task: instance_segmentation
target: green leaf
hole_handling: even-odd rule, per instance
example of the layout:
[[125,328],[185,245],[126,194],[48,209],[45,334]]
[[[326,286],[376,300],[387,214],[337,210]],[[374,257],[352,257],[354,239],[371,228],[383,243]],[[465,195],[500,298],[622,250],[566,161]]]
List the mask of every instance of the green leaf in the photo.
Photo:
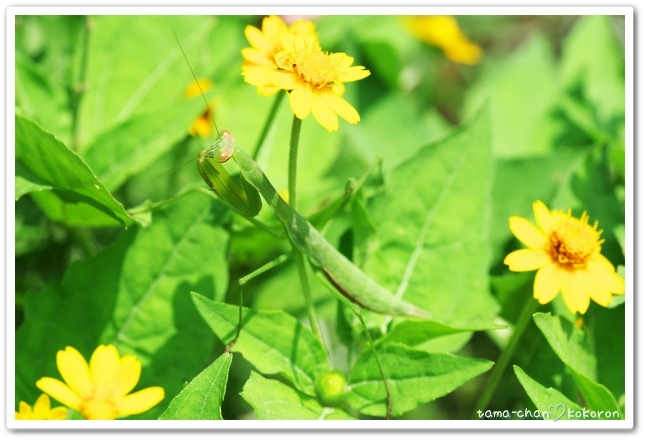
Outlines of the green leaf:
[[378,229],[379,248],[364,267],[365,272],[385,288],[422,308],[431,312],[433,318],[449,325],[456,323],[461,324],[477,317],[494,315],[498,307],[488,290],[488,275],[489,271],[486,233],[488,229],[491,169],[490,134],[488,112],[484,109],[472,121],[437,143],[425,146],[416,155],[397,166],[386,180],[387,188],[370,201],[368,210]]
[[[311,331],[301,324],[293,317],[281,311],[264,311],[242,308],[242,326],[240,333],[231,350],[240,353],[261,372],[265,374],[279,373],[289,380],[296,388],[309,395],[316,396],[315,385],[316,378],[329,369],[325,350]],[[231,343],[237,332],[239,320],[239,306],[212,301],[196,293],[192,293],[193,300],[201,315],[218,337],[225,344]]]
[[[172,113],[172,108],[183,99],[183,91],[193,80],[173,33],[174,29],[189,57],[195,59],[195,47],[203,42],[218,21],[212,17],[190,16],[177,17],[169,16],[97,16],[92,18],[92,29],[88,50],[91,55],[88,59],[85,78],[87,85],[79,110],[78,135],[80,145],[85,149],[96,135],[136,115],[157,114],[165,109]],[[196,62],[193,66],[203,79],[209,72],[204,72],[205,66]]]
[[340,409],[328,407],[324,407],[314,399],[276,380],[267,379],[252,371],[249,379],[245,384],[241,396],[253,407],[256,418],[263,420],[350,420],[355,418]]
[[545,415],[544,419],[563,420],[571,420],[569,411],[582,411],[581,407],[570,400],[558,391],[552,388],[546,388],[531,378],[518,366],[513,366],[516,376],[530,398],[540,412]]
[[[593,307],[585,317],[585,329],[592,334],[593,344],[597,358],[597,365],[598,381],[610,390],[618,400],[626,391],[626,346],[625,341],[627,333],[626,323],[626,311],[625,306],[617,306],[612,308]],[[622,299],[626,296],[613,296],[614,300]]]
[[596,379],[596,359],[592,351],[589,338],[584,331],[580,330],[564,318],[559,316],[554,316],[550,313],[537,313],[533,315],[534,321],[543,334],[554,351],[565,364],[572,369],[592,379]]
[[385,169],[391,169],[414,156],[419,149],[430,142],[440,139],[447,131],[448,125],[438,114],[427,111],[421,111],[416,107],[412,98],[399,94],[392,93],[383,98],[368,109],[362,117],[361,123],[349,128],[350,145],[360,151],[367,164],[378,156],[382,156]]
[[[133,223],[123,206],[112,196],[78,155],[72,151],[50,134],[42,130],[37,124],[16,114],[16,200],[28,192],[38,190],[31,195],[44,212],[52,219],[70,226],[106,226],[125,225]],[[53,191],[42,191],[49,189]]]
[[17,53],[16,58],[16,101],[23,114],[36,122],[64,143],[68,143],[71,138],[71,129],[72,117],[69,107],[69,99],[64,89],[54,83],[48,76],[48,72],[44,70],[42,66]]
[[467,116],[488,100],[491,107],[492,135],[492,144],[493,152],[496,157],[513,158],[542,155],[548,152],[559,128],[550,118],[549,113],[554,104],[557,93],[557,85],[554,59],[548,38],[542,34],[536,33],[514,52],[504,59],[490,64],[481,80],[467,92],[465,108]]
[[123,122],[117,124],[99,134],[84,152],[84,158],[106,187],[112,191],[117,190],[129,177],[138,173],[147,168],[179,142],[188,136],[188,129],[196,117],[203,112],[205,105],[201,97],[189,100],[185,99],[180,100],[171,107],[141,116],[134,116]]
[[[384,345],[377,348],[379,359],[385,374],[392,399],[392,416],[398,416],[419,406],[449,393],[492,367],[493,362],[474,358],[461,357],[450,354],[434,353],[411,349],[401,344],[394,343]],[[348,383],[347,403],[354,409],[364,414],[382,416],[386,416],[386,393],[381,375],[371,351],[366,351],[361,356],[352,370]]]
[[25,297],[25,320],[16,333],[16,399],[33,402],[38,395],[34,383],[43,376],[59,377],[55,362],[57,351],[73,345],[88,360],[98,344],[115,344],[121,355],[134,354],[142,363],[142,375],[137,387],[162,386],[165,390],[166,400],[150,411],[134,418],[156,418],[181,388],[182,382],[196,375],[204,368],[216,339],[201,319],[190,298],[189,291],[198,289],[212,298],[223,298],[228,283],[227,251],[227,234],[219,225],[226,214],[222,209],[214,212],[208,198],[194,194],[155,212],[155,220],[147,229],[132,228],[121,234],[116,241],[96,255],[70,264],[60,285],[53,284],[41,292],[28,292]]
[[171,402],[166,410],[158,419],[162,420],[222,420],[221,408],[226,390],[226,386],[232,359],[232,353],[225,352],[208,367],[192,380]]
[[563,56],[560,68],[560,81],[567,90],[575,92],[582,89],[583,98],[588,103],[595,114],[600,127],[612,132],[622,126],[625,109],[624,62],[623,51],[613,29],[612,21],[615,17],[594,15],[581,17],[577,22],[563,42]]
[[404,344],[408,346],[416,346],[433,339],[460,333],[479,331],[503,329],[508,326],[499,324],[489,317],[478,317],[472,319],[460,326],[450,326],[437,321],[429,320],[405,319],[397,322],[387,334],[376,342],[377,345],[396,342]]
[[577,385],[585,400],[586,406],[589,410],[603,412],[604,414],[608,411],[612,413],[617,412],[616,417],[614,418],[603,418],[606,419],[622,419],[621,411],[616,400],[612,394],[604,385],[595,382],[573,370],[572,374]]

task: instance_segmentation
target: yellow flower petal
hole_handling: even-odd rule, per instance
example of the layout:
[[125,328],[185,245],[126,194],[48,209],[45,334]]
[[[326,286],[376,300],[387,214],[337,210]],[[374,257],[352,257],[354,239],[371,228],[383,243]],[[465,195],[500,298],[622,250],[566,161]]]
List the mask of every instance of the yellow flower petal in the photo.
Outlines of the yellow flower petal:
[[370,75],[370,71],[365,69],[363,66],[354,66],[349,68],[339,75],[339,81],[346,82],[356,81],[365,78]]
[[119,361],[119,366],[115,376],[115,381],[114,383],[113,396],[124,396],[133,390],[139,380],[141,372],[141,362],[131,355],[122,357]]
[[562,279],[562,290],[564,301],[569,310],[574,314],[577,312],[584,314],[588,309],[590,298],[589,296],[588,281],[583,271],[561,271]]
[[18,420],[27,420],[32,419],[32,410],[30,405],[23,401],[20,401],[19,406],[19,411],[15,413],[15,419]]
[[80,405],[83,399],[75,393],[68,385],[56,379],[48,377],[43,377],[36,382],[36,386],[41,390],[53,398],[66,406],[75,410],[80,410]]
[[446,45],[443,49],[446,57],[450,60],[458,63],[471,65],[476,64],[479,62],[482,56],[482,49],[476,44],[466,41],[459,41]]
[[272,86],[258,86],[257,89],[258,94],[265,96],[269,96],[274,94],[282,89]]
[[538,226],[542,232],[547,234],[551,230],[552,224],[552,218],[549,210],[545,204],[542,201],[538,200],[533,203],[533,208],[534,216],[536,220]]
[[597,254],[589,259],[587,263],[588,271],[597,283],[608,291],[615,294],[623,294],[625,291],[625,281],[620,275],[616,273],[612,265],[604,256]]
[[112,383],[119,365],[119,356],[118,351],[114,345],[111,344],[107,345],[99,345],[92,355],[90,362],[90,374],[95,388],[103,388],[108,389],[112,387]]
[[212,131],[211,120],[206,117],[199,116],[193,123],[193,125],[189,128],[189,132],[191,136],[195,136],[195,134],[199,134],[203,138],[208,138],[211,134]]
[[163,400],[164,396],[164,389],[160,387],[150,387],[119,399],[117,402],[117,407],[120,416],[124,416],[142,413],[150,409]]
[[78,350],[68,345],[64,350],[58,351],[57,356],[57,366],[62,377],[65,382],[74,393],[79,396],[84,396],[91,393],[92,387],[89,368],[86,361]]
[[354,109],[355,108],[342,98],[332,93],[326,93],[322,96],[331,109],[348,122],[352,124],[356,124],[360,119],[358,112]]
[[558,266],[554,264],[549,264],[538,269],[534,282],[534,298],[536,298],[540,304],[546,304],[553,300],[558,294],[560,290],[560,281],[558,272],[559,270]]
[[266,52],[273,50],[273,45],[267,40],[265,38],[261,30],[251,25],[247,25],[244,31],[244,33],[251,46],[261,51]]
[[290,72],[267,70],[265,74],[266,78],[268,78],[270,83],[280,88],[287,90],[291,90],[296,88],[302,85],[302,82],[296,73]]
[[291,33],[287,32],[279,34],[279,38],[282,48],[283,46],[284,51],[290,52],[294,52],[296,43],[296,36]]
[[200,80],[191,82],[185,91],[184,94],[186,98],[190,98],[201,95],[202,93],[207,91],[213,87],[213,82],[209,80],[203,79],[198,79]]
[[241,50],[243,58],[251,63],[253,63],[256,65],[265,66],[270,68],[275,66],[275,61],[264,53],[256,49],[252,48],[245,48]]
[[545,251],[541,250],[522,249],[514,251],[505,257],[504,264],[508,265],[510,270],[518,272],[535,270],[537,269],[551,264],[551,258]]
[[302,120],[308,116],[311,110],[314,99],[312,92],[309,87],[305,86],[294,89],[289,95],[289,100],[290,106],[293,112],[298,118]]
[[57,407],[55,408],[50,410],[48,417],[49,420],[62,420],[67,419],[67,415],[68,411],[67,408],[63,407]]
[[338,120],[337,115],[330,107],[326,102],[326,101],[321,94],[314,94],[314,100],[312,106],[312,113],[316,120],[325,128],[330,132],[338,130]]
[[49,413],[51,407],[50,402],[49,396],[46,394],[41,394],[35,403],[33,409],[35,414],[40,415],[44,418]]
[[511,216],[509,220],[511,230],[515,237],[528,247],[536,249],[542,248],[546,243],[547,238],[535,225],[526,219],[518,216]]
[[263,18],[262,29],[264,34],[272,37],[280,35],[283,32],[287,30],[287,26],[279,16],[273,15]]
[[270,85],[270,79],[265,74],[271,70],[265,67],[255,67],[246,69],[242,72],[245,82],[260,87]]

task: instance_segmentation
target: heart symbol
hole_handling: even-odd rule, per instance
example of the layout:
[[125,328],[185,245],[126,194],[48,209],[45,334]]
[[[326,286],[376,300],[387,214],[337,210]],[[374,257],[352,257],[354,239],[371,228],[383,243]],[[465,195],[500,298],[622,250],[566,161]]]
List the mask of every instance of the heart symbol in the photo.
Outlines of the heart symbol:
[[[565,413],[565,406],[564,404],[560,404],[558,405],[550,406],[549,409],[550,414],[554,415],[555,416],[554,421],[557,421],[562,418]],[[559,413],[560,410],[560,415]]]

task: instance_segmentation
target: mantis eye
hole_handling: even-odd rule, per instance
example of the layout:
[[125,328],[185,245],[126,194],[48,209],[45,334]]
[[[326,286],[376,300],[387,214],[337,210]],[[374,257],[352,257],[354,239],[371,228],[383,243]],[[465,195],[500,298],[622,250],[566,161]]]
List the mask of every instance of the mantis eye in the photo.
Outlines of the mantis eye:
[[219,157],[218,162],[225,162],[230,159],[234,152],[235,148],[235,141],[233,135],[229,131],[225,130],[222,132],[221,143],[219,149]]

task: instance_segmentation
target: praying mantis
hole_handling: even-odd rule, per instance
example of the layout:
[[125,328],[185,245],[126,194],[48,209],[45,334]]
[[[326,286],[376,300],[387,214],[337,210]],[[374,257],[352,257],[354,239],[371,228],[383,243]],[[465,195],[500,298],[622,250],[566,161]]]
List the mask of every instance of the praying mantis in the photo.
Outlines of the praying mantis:
[[[211,114],[218,138],[213,144],[199,153],[197,157],[197,168],[203,179],[225,204],[235,212],[258,224],[254,219],[261,209],[261,197],[270,206],[294,248],[309,260],[311,266],[329,290],[350,308],[360,321],[381,374],[387,398],[387,418],[390,419],[392,403],[387,381],[371,337],[360,311],[355,305],[379,313],[394,316],[405,316],[421,318],[430,318],[430,313],[396,296],[373,280],[329,243],[321,233],[281,197],[258,164],[245,151],[238,147],[232,134],[226,130],[220,133]],[[232,159],[241,173],[238,180],[222,165]],[[238,337],[242,323],[242,294],[237,334],[229,345],[227,350],[233,345]],[[189,63],[176,35],[179,46],[200,90],[199,82]],[[240,289],[245,278],[239,280]],[[202,92],[205,103],[209,106]]]

